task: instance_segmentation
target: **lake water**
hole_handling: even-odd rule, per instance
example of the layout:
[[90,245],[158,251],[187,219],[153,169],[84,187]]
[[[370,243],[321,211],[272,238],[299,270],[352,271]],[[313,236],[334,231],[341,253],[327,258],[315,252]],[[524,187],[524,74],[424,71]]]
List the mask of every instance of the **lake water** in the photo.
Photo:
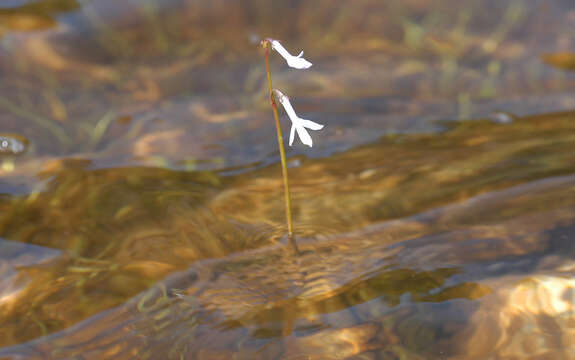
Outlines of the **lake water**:
[[[0,359],[575,359],[575,352],[575,134],[575,5],[571,1],[497,0],[289,1],[151,0],[118,2],[110,0],[9,0],[0,6]],[[291,70],[275,52],[270,55],[273,85],[289,96],[298,115],[325,125],[324,130],[312,132],[312,149],[298,142],[287,148],[295,238],[301,253],[294,256],[288,244],[280,160],[266,81],[264,51],[257,44],[264,37],[279,39],[295,55],[302,49],[314,65],[306,71]],[[285,139],[291,122],[280,108]]]

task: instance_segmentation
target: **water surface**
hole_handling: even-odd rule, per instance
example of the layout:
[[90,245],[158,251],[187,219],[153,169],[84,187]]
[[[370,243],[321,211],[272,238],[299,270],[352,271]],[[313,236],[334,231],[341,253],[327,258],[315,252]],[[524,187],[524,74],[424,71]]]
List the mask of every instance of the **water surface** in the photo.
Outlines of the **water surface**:
[[[359,1],[343,6],[326,1],[127,1],[22,0],[0,5],[0,140],[5,140],[0,156],[0,359],[138,358],[211,359],[406,359],[573,358],[573,250],[575,195],[573,65],[575,7],[568,1]],[[305,72],[288,69],[279,57],[272,60],[274,85],[290,96],[299,114],[327,126],[314,135],[314,148],[297,145],[288,149],[295,230],[302,255],[294,256],[287,249],[281,173],[271,110],[267,101],[263,54],[256,41],[263,36],[279,38],[294,53],[303,48],[314,66]],[[283,115],[284,134],[290,121]]]

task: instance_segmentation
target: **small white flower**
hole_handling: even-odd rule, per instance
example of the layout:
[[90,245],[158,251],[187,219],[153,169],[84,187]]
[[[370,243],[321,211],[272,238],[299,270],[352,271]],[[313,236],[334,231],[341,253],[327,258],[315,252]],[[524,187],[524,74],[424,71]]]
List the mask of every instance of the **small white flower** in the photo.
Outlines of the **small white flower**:
[[306,69],[312,66],[312,63],[308,61],[302,57],[304,52],[302,51],[296,56],[291,55],[281,44],[278,40],[270,40],[273,49],[277,51],[286,61],[288,65],[293,68],[300,69]]
[[312,147],[313,142],[311,137],[306,129],[315,130],[320,130],[325,126],[315,122],[298,117],[293,108],[288,97],[275,88],[274,92],[281,104],[282,104],[292,123],[292,126],[290,130],[289,145],[292,146],[296,130],[301,141],[306,145]]

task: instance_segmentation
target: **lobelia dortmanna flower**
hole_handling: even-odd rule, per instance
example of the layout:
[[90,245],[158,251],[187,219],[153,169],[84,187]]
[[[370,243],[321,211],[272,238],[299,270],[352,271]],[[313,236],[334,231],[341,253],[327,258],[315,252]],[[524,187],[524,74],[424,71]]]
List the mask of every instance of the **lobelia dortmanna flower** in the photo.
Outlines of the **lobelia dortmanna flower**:
[[286,61],[288,65],[293,68],[300,69],[306,69],[312,66],[312,63],[308,61],[302,57],[304,53],[302,50],[297,56],[291,55],[282,45],[278,40],[269,39],[270,42],[273,49],[281,55]]
[[308,146],[312,147],[313,143],[312,139],[306,129],[315,130],[321,130],[324,126],[324,125],[305,119],[298,117],[293,108],[288,97],[278,90],[274,88],[274,93],[280,102],[283,106],[286,112],[292,123],[292,125],[290,130],[289,145],[292,146],[294,139],[295,133],[296,131],[302,143]]
[[[283,106],[292,123],[292,126],[290,132],[289,145],[292,146],[296,131],[302,143],[311,147],[314,145],[311,137],[307,131],[307,129],[314,130],[321,130],[324,126],[315,122],[298,117],[290,102],[289,98],[280,91],[274,88],[274,93],[275,95]],[[301,51],[299,55],[294,56],[289,53],[278,40],[271,39],[267,39],[270,43],[272,48],[282,56],[290,67],[298,69],[307,69],[312,66],[312,63],[303,58],[303,51]]]

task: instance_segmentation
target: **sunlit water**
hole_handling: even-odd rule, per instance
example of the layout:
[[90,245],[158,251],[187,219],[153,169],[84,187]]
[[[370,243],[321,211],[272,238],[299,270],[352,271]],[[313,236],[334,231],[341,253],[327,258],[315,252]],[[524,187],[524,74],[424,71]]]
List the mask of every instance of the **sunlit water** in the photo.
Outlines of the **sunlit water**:
[[[343,6],[331,2],[193,1],[132,2],[55,0],[21,1],[0,4],[0,177],[0,359],[404,359],[575,358],[575,260],[575,161],[575,99],[573,89],[575,6],[568,1],[359,1]],[[273,119],[266,95],[262,50],[256,46],[260,36],[279,37],[295,54],[302,47],[315,66],[303,72],[287,69],[280,58],[272,61],[274,84],[288,95],[301,115],[327,126],[314,135],[314,148],[296,145],[288,150],[295,231],[301,255],[295,256],[287,245],[281,175]]]

